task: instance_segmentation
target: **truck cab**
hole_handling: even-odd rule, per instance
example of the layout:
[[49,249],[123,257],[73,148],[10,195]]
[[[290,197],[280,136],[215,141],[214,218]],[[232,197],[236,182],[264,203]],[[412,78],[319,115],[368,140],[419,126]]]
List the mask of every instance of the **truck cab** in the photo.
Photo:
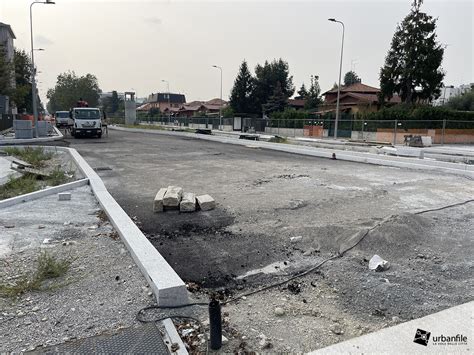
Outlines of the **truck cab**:
[[71,135],[75,137],[78,135],[95,135],[101,139],[102,133],[101,111],[97,108],[81,107],[76,107],[70,110],[70,117],[73,121],[71,129]]

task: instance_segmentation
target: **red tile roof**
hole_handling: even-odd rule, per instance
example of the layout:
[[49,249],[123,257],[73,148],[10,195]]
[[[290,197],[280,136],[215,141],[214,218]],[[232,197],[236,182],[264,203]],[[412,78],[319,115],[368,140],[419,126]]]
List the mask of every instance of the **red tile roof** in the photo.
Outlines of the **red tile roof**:
[[[373,87],[360,83],[356,83],[348,86],[342,86],[341,88],[341,92],[346,92],[365,93],[375,93],[375,94],[380,92],[380,89]],[[335,88],[330,90],[323,93],[324,96],[328,93],[337,93],[338,90],[339,89]]]

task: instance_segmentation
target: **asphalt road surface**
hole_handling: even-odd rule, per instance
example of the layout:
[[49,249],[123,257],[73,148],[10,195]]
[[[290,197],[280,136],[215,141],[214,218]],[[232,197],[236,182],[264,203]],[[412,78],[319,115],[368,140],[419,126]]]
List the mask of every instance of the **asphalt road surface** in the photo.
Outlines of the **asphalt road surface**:
[[[315,158],[253,148],[224,144],[195,139],[143,133],[131,133],[111,130],[108,137],[98,138],[66,139],[66,143],[77,149],[102,178],[112,195],[131,217],[135,217],[141,229],[184,280],[197,282],[206,286],[219,286],[232,284],[238,276],[266,266],[274,262],[304,264],[300,254],[312,248],[320,250],[321,256],[335,252],[344,239],[388,216],[446,205],[466,199],[474,194],[473,183],[463,177]],[[153,199],[158,189],[170,185],[177,185],[197,194],[207,193],[214,197],[218,205],[217,210],[187,214],[169,212],[156,214],[152,212]],[[303,236],[303,243],[290,244],[290,237]]]

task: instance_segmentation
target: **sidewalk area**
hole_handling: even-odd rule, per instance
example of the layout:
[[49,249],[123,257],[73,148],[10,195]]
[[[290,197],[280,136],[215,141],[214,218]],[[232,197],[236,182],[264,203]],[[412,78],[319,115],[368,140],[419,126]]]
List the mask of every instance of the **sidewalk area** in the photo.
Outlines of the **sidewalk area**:
[[36,143],[41,143],[55,141],[63,139],[63,134],[54,126],[52,126],[53,130],[53,133],[51,133],[46,137],[40,137],[29,139],[16,139],[14,132],[10,131],[4,133],[0,133],[0,146],[7,145],[26,145]]
[[[2,236],[0,240],[0,310],[0,352],[23,352],[104,333],[113,333],[123,328],[140,326],[135,317],[138,310],[153,303],[152,293],[146,281],[119,239],[110,223],[105,219],[88,185],[71,191],[71,201],[59,201],[56,194],[36,200],[0,209],[0,227]],[[41,256],[48,256],[50,265],[55,260],[65,266],[62,274],[54,278],[44,277],[36,286],[33,274],[37,276],[41,265],[40,260]]]
[[446,310],[388,328],[324,348],[310,353],[315,355],[332,354],[447,354],[473,353],[473,338],[474,302],[469,302]]

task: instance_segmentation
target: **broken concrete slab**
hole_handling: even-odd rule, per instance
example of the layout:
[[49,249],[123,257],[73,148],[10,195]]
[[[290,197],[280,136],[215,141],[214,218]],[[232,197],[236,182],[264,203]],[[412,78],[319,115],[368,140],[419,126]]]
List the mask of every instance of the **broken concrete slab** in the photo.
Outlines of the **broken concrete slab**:
[[205,195],[201,195],[196,197],[197,202],[199,207],[202,211],[206,211],[211,210],[215,208],[215,201],[210,195],[206,194]]
[[179,207],[179,205],[181,201],[183,193],[183,189],[181,187],[175,186],[168,186],[168,187],[163,199],[163,206],[166,207]]
[[163,212],[164,208],[163,207],[163,200],[167,190],[166,188],[160,188],[154,199],[153,206],[153,212]]
[[196,197],[194,193],[190,192],[185,192],[180,203],[180,212],[194,212],[196,209]]

